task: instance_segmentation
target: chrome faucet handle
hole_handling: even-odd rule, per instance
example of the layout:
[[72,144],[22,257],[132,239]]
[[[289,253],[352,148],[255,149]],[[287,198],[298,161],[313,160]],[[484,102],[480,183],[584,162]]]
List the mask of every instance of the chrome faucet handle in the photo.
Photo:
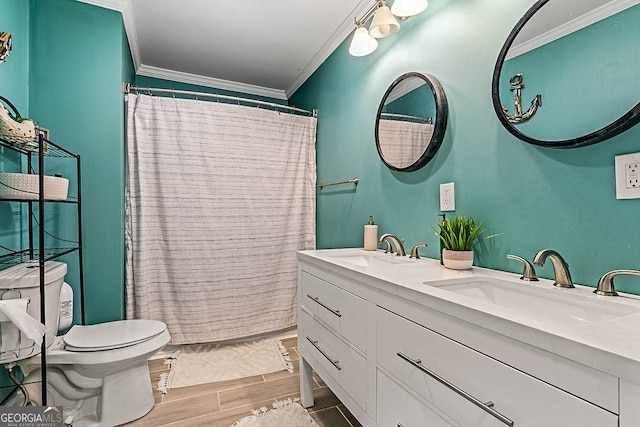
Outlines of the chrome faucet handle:
[[507,254],[505,258],[515,260],[522,262],[524,266],[524,270],[520,279],[526,281],[538,281],[534,266],[526,259],[516,255]]
[[404,256],[406,255],[402,241],[397,237],[393,234],[387,233],[388,234],[383,234],[379,239],[379,243],[381,243],[387,239],[391,240],[394,243],[396,251],[396,255],[399,256]]
[[574,288],[574,286],[569,271],[569,266],[558,252],[550,249],[543,249],[537,253],[533,260],[533,264],[536,266],[543,266],[547,258],[551,259],[553,265],[555,277],[554,286],[565,288]]
[[410,258],[420,259],[420,257],[418,253],[418,248],[423,247],[427,248],[427,243],[422,243],[420,244],[416,244],[412,249],[410,254]]
[[594,290],[594,293],[601,296],[618,296],[619,294],[615,291],[614,286],[613,280],[615,276],[622,275],[627,275],[640,276],[640,270],[613,270],[603,275],[599,280],[596,290]]

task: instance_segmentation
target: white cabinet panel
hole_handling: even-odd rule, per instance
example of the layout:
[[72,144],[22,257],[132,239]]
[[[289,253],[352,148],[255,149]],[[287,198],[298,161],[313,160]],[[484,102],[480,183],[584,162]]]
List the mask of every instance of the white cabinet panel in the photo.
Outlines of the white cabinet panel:
[[314,356],[316,366],[320,367],[334,379],[353,399],[362,409],[366,408],[366,362],[364,358],[326,328],[314,320],[306,311],[302,310],[298,341]]
[[437,413],[437,409],[428,406],[383,373],[379,371],[377,373],[377,422],[379,427],[396,427],[400,426],[405,427],[444,427],[459,426],[459,424],[445,420],[445,416]]
[[[508,420],[499,421],[499,415],[493,415],[460,395],[465,394],[481,402],[492,402],[492,409],[513,422],[518,427],[560,426],[567,427],[618,427],[618,417],[613,414],[447,338],[381,308],[377,311],[377,348],[378,364],[461,424],[467,426],[492,426],[509,425]],[[450,385],[444,385],[423,370],[429,371],[445,380]],[[454,391],[452,386],[458,389],[461,393]]]
[[636,427],[640,426],[640,385],[635,384],[622,380],[620,383],[620,427]]
[[366,351],[366,300],[337,287],[326,281],[307,273],[302,272],[302,301],[303,307],[319,319],[325,322],[328,326],[362,351]]

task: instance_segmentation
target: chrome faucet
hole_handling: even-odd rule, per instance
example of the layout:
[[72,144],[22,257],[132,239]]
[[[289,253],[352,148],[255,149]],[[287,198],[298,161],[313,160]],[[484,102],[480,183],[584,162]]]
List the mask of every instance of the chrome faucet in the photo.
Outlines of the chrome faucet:
[[393,253],[393,250],[390,242],[388,241],[390,240],[384,240],[383,242],[379,242],[379,244],[384,243],[385,245],[385,253]]
[[615,276],[622,275],[629,275],[640,276],[640,271],[636,270],[614,270],[605,274],[600,278],[596,289],[594,292],[595,294],[603,296],[618,296],[618,294],[614,288],[614,284],[613,280]]
[[574,288],[574,286],[569,271],[569,266],[558,252],[550,249],[543,249],[537,253],[533,260],[533,264],[537,266],[543,266],[547,258],[550,258],[553,265],[555,277],[554,286],[565,288]]
[[401,240],[393,234],[388,233],[382,235],[379,240],[379,243],[382,243],[387,239],[391,240],[394,244],[397,256],[405,256],[406,254]]
[[523,273],[520,279],[526,281],[539,281],[536,274],[535,269],[531,263],[527,260],[521,257],[507,253],[506,258],[519,261],[523,263],[524,267]]
[[418,248],[423,247],[427,248],[427,243],[422,243],[420,244],[416,244],[412,249],[410,254],[410,258],[420,259],[420,257],[418,253]]

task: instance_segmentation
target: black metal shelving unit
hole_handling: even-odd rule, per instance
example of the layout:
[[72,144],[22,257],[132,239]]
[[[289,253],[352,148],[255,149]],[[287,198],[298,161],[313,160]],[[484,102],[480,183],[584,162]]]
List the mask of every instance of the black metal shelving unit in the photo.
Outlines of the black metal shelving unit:
[[[0,146],[22,154],[27,158],[27,172],[39,175],[39,191],[37,200],[9,199],[1,199],[2,202],[18,202],[28,204],[28,248],[23,248],[0,255],[0,270],[23,262],[37,260],[39,264],[40,292],[40,322],[46,325],[45,276],[45,262],[73,252],[78,252],[78,264],[80,295],[81,323],[85,324],[83,263],[82,252],[82,225],[81,180],[81,165],[80,156],[67,150],[45,138],[41,131],[37,138],[37,149],[35,140],[27,144],[0,137]],[[45,231],[45,206],[50,203],[73,204],[77,205],[77,233],[78,241],[66,247],[45,247],[45,234],[49,234]],[[76,161],[76,180],[77,198],[64,200],[45,200],[44,193],[45,157],[67,158]],[[46,342],[46,331],[41,347],[42,397],[42,405],[47,406]],[[34,214],[34,203],[38,206],[38,219]],[[34,230],[37,224],[37,243]],[[33,171],[36,164],[37,172]]]

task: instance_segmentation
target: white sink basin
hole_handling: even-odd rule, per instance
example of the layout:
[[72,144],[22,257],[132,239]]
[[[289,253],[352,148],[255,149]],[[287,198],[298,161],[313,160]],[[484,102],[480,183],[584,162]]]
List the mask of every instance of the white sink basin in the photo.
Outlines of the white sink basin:
[[427,275],[427,271],[434,268],[440,268],[439,264],[436,266],[422,260],[413,259],[408,256],[399,256],[381,251],[365,251],[362,249],[351,249],[340,251],[328,251],[322,253],[322,257],[344,267],[367,274],[371,276],[396,283],[410,281],[416,283],[421,283]]
[[386,254],[379,252],[366,253],[362,250],[363,254],[337,254],[331,255],[331,258],[338,262],[342,262],[361,267],[387,267],[400,264],[409,264],[411,261],[408,256],[403,257],[392,254]]
[[600,297],[584,294],[575,289],[544,288],[533,284],[522,282],[513,282],[487,276],[477,276],[466,278],[454,279],[432,282],[425,282],[425,284],[478,300],[516,311],[521,314],[528,315],[537,323],[558,326],[577,326],[603,322],[639,313],[640,311],[635,307],[610,301]]

